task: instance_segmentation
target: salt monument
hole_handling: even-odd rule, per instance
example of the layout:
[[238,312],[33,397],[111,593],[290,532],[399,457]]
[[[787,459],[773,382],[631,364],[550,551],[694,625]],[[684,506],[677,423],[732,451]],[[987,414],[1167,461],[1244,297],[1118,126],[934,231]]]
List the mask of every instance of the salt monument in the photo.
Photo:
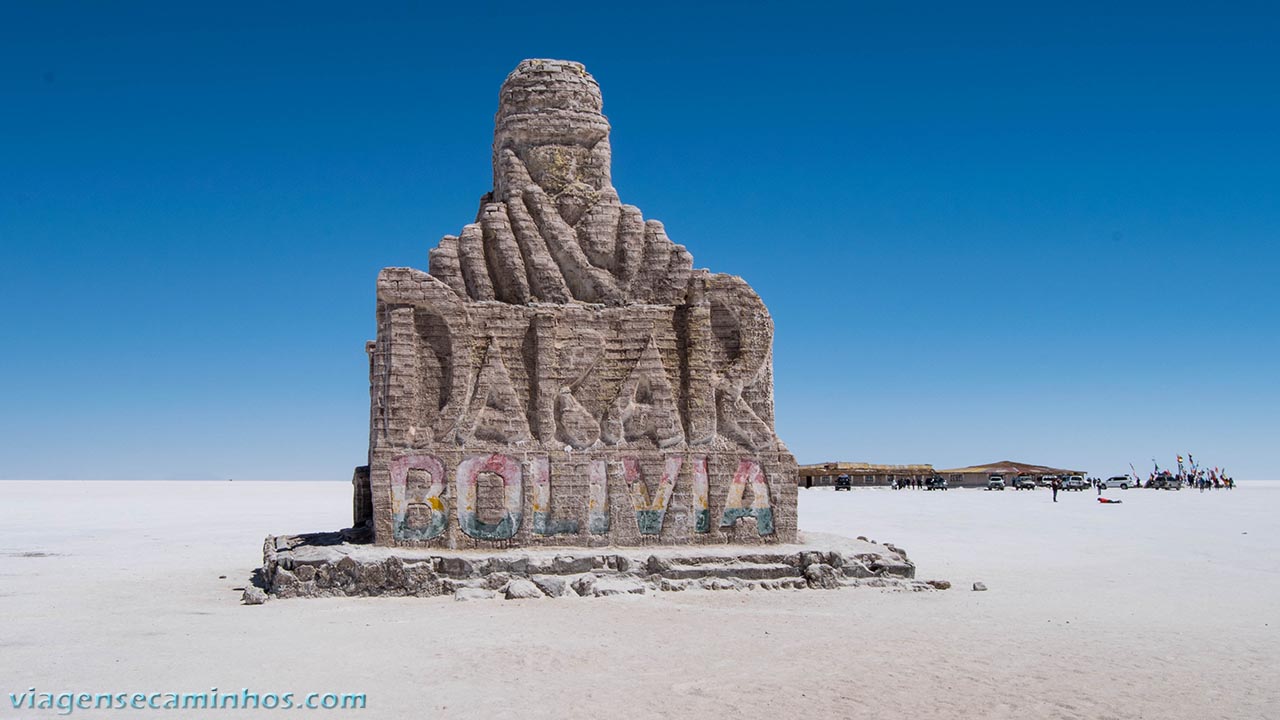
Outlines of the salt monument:
[[[762,300],[742,278],[696,268],[689,250],[669,239],[663,225],[621,201],[611,181],[610,131],[599,86],[580,63],[526,59],[508,76],[501,88],[492,153],[494,188],[482,197],[476,219],[429,251],[429,271],[388,267],[377,276],[376,337],[367,347],[371,401],[368,463],[355,471],[354,529],[336,537],[297,536],[268,539],[265,570],[267,588],[278,595],[351,594],[428,594],[509,587],[514,578],[560,575],[613,574],[674,590],[681,580],[834,586],[843,577],[912,576],[912,566],[899,551],[865,542],[839,550],[797,546],[796,462],[773,429],[772,320]],[[736,566],[738,571],[686,572],[672,566]],[[691,555],[678,549],[719,545],[718,554]],[[429,555],[396,553],[396,548],[430,548]],[[578,593],[598,593],[594,579]],[[426,563],[405,579],[407,565]],[[774,554],[749,549],[776,545]]]

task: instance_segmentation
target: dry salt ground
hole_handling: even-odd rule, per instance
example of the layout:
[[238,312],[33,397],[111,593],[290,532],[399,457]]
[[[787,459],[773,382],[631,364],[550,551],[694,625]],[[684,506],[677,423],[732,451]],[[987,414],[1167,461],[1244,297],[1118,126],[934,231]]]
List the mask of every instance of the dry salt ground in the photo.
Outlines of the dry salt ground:
[[[9,692],[202,692],[359,692],[367,695],[366,711],[315,711],[320,717],[423,718],[775,717],[780,718],[1280,718],[1280,484],[1248,484],[1232,492],[1108,491],[1125,503],[1102,507],[1093,493],[1065,493],[1053,505],[1047,492],[800,490],[800,528],[893,542],[908,551],[922,579],[949,579],[954,589],[922,594],[872,590],[688,593],[594,599],[458,602],[446,598],[292,600],[242,607],[238,590],[258,562],[264,535],[338,528],[349,519],[350,487],[343,483],[0,482],[0,717],[58,717],[53,710],[13,710]],[[279,717],[278,711],[173,712],[76,710],[71,717]],[[989,586],[987,593],[968,590],[976,580]]]

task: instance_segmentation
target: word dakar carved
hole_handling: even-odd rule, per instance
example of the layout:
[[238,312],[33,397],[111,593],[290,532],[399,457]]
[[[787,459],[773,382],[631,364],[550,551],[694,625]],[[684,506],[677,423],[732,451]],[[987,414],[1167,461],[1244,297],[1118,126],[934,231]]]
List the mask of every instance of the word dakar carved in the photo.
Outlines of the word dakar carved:
[[609,131],[596,81],[577,63],[549,60],[523,61],[502,85],[493,147],[494,189],[483,197],[477,219],[430,251],[429,273],[407,268],[384,268],[377,281],[377,340],[369,344],[371,395],[370,449],[365,513],[378,544],[460,547],[785,542],[795,541],[795,461],[773,432],[772,321],[762,301],[743,279],[694,268],[691,254],[668,238],[662,224],[621,203],[611,182]]

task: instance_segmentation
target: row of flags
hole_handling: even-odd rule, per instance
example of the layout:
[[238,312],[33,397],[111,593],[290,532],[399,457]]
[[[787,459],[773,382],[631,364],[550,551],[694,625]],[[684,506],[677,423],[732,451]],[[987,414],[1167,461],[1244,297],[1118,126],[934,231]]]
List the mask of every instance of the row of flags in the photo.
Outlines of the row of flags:
[[[1204,472],[1195,461],[1191,453],[1187,453],[1186,460],[1190,470],[1189,474],[1184,463],[1184,458],[1180,453],[1176,457],[1176,461],[1178,470],[1177,477],[1182,478],[1191,478],[1204,476]],[[1226,477],[1225,470],[1216,466],[1207,472],[1209,480],[1216,480]],[[1160,475],[1161,471],[1157,462],[1153,457],[1153,467],[1152,478]],[[1135,468],[1130,462],[1131,471],[1135,480],[1141,482]]]

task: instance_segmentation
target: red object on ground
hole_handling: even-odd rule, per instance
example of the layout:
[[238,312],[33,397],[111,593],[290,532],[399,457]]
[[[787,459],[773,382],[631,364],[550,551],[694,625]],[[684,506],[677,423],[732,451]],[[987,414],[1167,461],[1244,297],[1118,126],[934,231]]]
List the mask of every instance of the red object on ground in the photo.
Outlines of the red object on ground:
[[1098,497],[1098,502],[1105,504],[1120,504],[1123,502],[1119,500],[1114,500],[1102,497]]

